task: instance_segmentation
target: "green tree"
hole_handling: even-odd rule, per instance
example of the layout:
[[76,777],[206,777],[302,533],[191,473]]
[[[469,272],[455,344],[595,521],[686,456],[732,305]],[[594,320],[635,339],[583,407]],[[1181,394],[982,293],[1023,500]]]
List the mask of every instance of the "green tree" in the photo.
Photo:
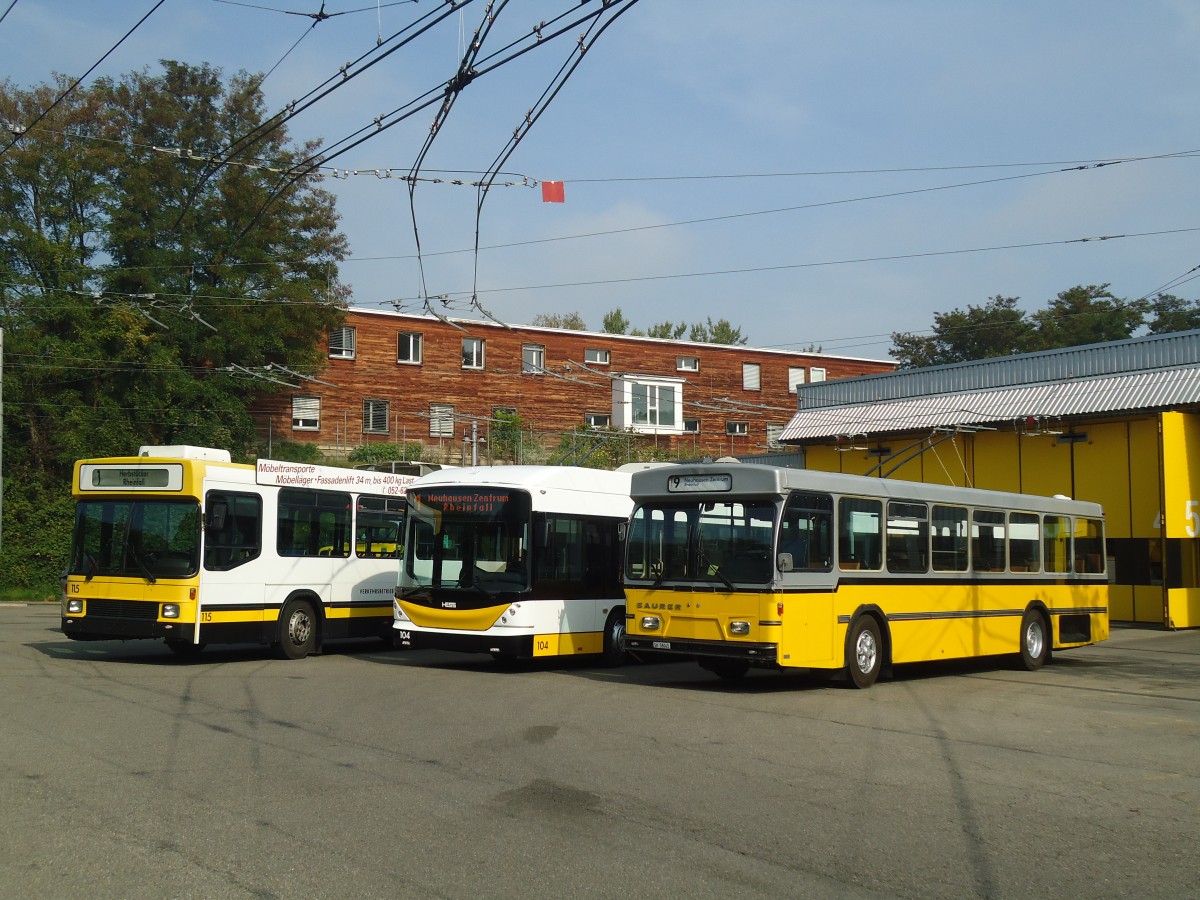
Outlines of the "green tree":
[[947,313],[935,313],[932,334],[893,333],[891,355],[897,359],[901,368],[911,368],[1002,356],[1024,352],[1033,348],[1034,328],[1017,305],[1019,298],[996,295],[982,306],[968,305],[966,310],[955,309]]
[[726,319],[722,318],[715,323],[709,316],[706,323],[697,323],[692,325],[689,335],[691,341],[729,345],[745,345],[748,339],[743,335],[740,327],[736,328]]
[[537,326],[555,328],[565,330],[587,330],[587,326],[585,321],[577,311],[563,314],[556,313],[538,314],[534,317],[531,324]]
[[518,465],[521,461],[522,431],[524,423],[519,414],[502,411],[498,411],[493,414],[489,438],[489,453],[493,459],[506,460]]
[[1143,324],[1148,307],[1145,301],[1126,302],[1115,297],[1108,289],[1108,284],[1073,287],[1060,293],[1043,309],[1032,314],[1031,318],[1036,330],[1035,349],[1050,349],[1127,339]]
[[655,324],[646,330],[646,335],[650,337],[674,340],[679,340],[687,330],[688,326],[683,322],[676,324],[668,321]]
[[1190,330],[1200,328],[1200,300],[1186,300],[1170,294],[1159,294],[1148,303],[1148,326],[1151,334],[1160,334]]
[[628,319],[624,316],[620,307],[618,307],[603,316],[603,332],[611,334],[619,334],[623,335],[629,333],[631,325]]
[[[20,508],[22,496],[60,496],[69,491],[70,466],[76,458],[136,452],[138,445],[188,443],[229,448],[239,459],[252,455],[256,430],[247,405],[256,394],[284,389],[280,381],[302,382],[287,371],[315,373],[325,362],[324,335],[342,321],[347,291],[337,280],[336,265],[347,253],[331,197],[310,176],[288,186],[280,177],[316,148],[293,146],[280,126],[226,160],[223,155],[232,138],[260,126],[266,118],[256,80],[242,72],[223,85],[219,70],[164,61],[160,75],[142,71],[75,90],[0,157],[0,327],[5,328],[5,509]],[[59,79],[27,90],[0,82],[0,121],[32,122],[69,83]],[[0,572],[28,571],[21,547],[60,539],[70,523],[64,520],[53,534],[7,517]]]

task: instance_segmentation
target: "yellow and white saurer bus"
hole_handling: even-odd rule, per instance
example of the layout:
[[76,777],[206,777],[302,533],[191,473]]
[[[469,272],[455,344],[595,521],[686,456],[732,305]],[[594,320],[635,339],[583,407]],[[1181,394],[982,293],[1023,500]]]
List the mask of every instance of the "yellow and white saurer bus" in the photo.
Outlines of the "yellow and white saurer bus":
[[629,529],[624,579],[628,605],[626,650],[689,655],[721,677],[738,678],[752,666],[843,671],[857,687],[867,687],[894,664],[1016,653],[1030,671],[1044,665],[1053,649],[1076,647],[1107,639],[1109,629],[1103,512],[1096,503],[748,464],[730,463],[659,468],[632,475],[634,510]]
[[62,631],[79,640],[158,638],[179,654],[196,653],[208,643],[269,643],[285,658],[297,659],[319,650],[325,639],[376,637],[391,642],[391,605],[404,511],[404,491],[414,476],[263,460],[254,465],[231,463],[228,451],[185,446],[144,447],[133,457],[80,460],[74,467],[76,517],[62,613]]
[[625,610],[621,584],[621,542],[631,508],[629,472],[553,466],[500,466],[451,469],[426,475],[409,488],[405,549],[394,606],[398,646],[489,653],[501,660],[600,653],[611,665],[620,662]]

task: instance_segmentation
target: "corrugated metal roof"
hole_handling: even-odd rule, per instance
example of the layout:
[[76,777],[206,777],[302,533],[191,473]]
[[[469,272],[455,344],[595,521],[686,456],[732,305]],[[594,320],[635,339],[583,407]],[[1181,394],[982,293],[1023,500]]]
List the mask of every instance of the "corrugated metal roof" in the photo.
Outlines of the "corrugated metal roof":
[[1085,379],[1070,379],[997,390],[968,390],[929,396],[800,410],[783,430],[781,441],[798,441],[847,435],[858,435],[1011,422],[1028,417],[1062,417],[1156,409],[1200,403],[1200,365]]
[[799,385],[797,389],[798,409],[807,410],[846,404],[878,403],[883,401],[922,398],[932,395],[1038,385],[1080,379],[1200,365],[1200,329],[1018,355]]

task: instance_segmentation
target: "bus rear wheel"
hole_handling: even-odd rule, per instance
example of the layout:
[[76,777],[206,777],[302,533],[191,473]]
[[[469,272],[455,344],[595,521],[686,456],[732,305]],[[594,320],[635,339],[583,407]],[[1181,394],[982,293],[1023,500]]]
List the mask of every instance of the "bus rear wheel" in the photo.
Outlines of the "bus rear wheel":
[[1039,610],[1031,608],[1026,610],[1022,620],[1020,639],[1020,657],[1022,666],[1029,671],[1039,670],[1048,660],[1050,655],[1050,635],[1046,618]]
[[856,688],[865,689],[874,684],[878,677],[882,664],[882,645],[879,627],[874,618],[869,615],[863,615],[854,623],[847,642],[847,660],[846,665],[851,682]]
[[304,600],[294,600],[286,603],[279,620],[279,633],[275,648],[281,658],[296,660],[306,657],[313,649],[315,645],[317,624],[312,604]]

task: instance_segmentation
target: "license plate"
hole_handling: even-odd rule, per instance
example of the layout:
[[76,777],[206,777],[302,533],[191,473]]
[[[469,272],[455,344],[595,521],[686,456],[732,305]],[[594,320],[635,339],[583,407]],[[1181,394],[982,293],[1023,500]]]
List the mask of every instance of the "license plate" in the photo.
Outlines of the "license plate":
[[652,648],[654,649],[667,650],[671,649],[671,643],[666,641],[652,641]]

